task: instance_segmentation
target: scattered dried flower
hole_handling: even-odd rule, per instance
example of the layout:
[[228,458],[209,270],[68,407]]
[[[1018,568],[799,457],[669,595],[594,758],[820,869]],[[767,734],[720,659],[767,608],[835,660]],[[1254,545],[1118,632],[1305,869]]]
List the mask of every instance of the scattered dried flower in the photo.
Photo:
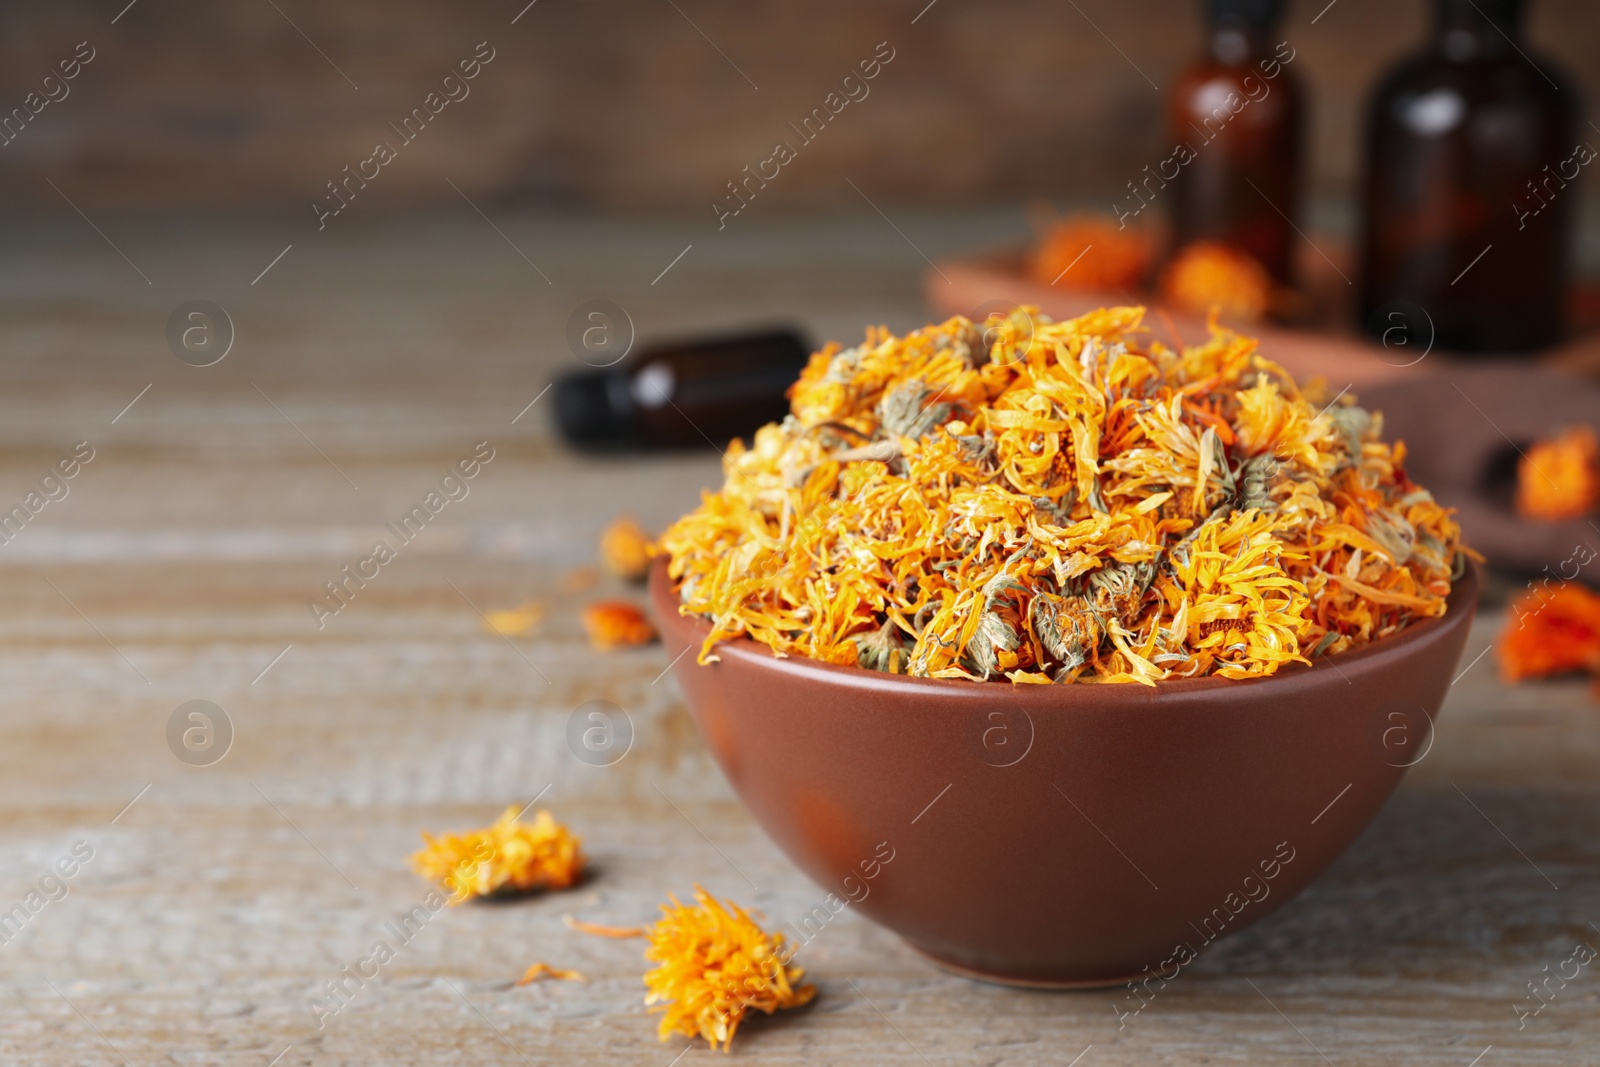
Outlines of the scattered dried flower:
[[1600,677],[1600,596],[1577,583],[1562,582],[1530,591],[1514,601],[1496,648],[1503,678],[1509,682],[1586,670]]
[[602,533],[599,546],[600,562],[612,575],[631,581],[640,581],[647,575],[655,550],[652,541],[641,527],[631,518],[623,517],[612,522]]
[[1531,446],[1519,462],[1516,501],[1517,512],[1525,517],[1548,521],[1559,521],[1583,517],[1595,511],[1600,502],[1600,444],[1593,429],[1583,426],[1569,429],[1552,439]]
[[545,889],[563,889],[575,884],[583,867],[581,839],[559,824],[542,808],[531,824],[520,823],[518,806],[513,805],[489,828],[435,837],[425,831],[421,835],[427,846],[412,857],[413,868],[424,877],[441,884],[451,895],[451,904],[473,897]]
[[489,611],[484,614],[486,632],[511,637],[526,636],[536,629],[545,614],[545,607],[540,601],[529,601],[514,609]]
[[1168,263],[1161,275],[1161,293],[1164,300],[1176,309],[1203,316],[1215,310],[1224,318],[1242,322],[1256,322],[1266,315],[1272,303],[1274,286],[1271,277],[1262,265],[1248,254],[1227,245],[1213,242],[1196,242],[1182,248]]
[[581,972],[574,970],[555,968],[543,962],[536,962],[527,969],[523,975],[515,984],[519,986],[524,986],[544,978],[568,981],[587,982],[586,978]]
[[1142,308],[1114,308],[1057,324],[1027,308],[983,332],[963,317],[897,337],[876,327],[858,347],[817,352],[790,392],[792,414],[727,451],[725,485],[661,536],[684,612],[712,622],[699,661],[714,661],[717,642],[746,635],[786,654],[916,676],[980,680],[1142,682],[1215,673],[1232,679],[1270,675],[1284,664],[1365,644],[1444,611],[1453,580],[1467,563],[1453,515],[1405,475],[1405,446],[1381,441],[1381,419],[1342,397],[1322,411],[1246,337],[1213,326],[1210,341],[1176,351],[1144,339]]
[[1134,292],[1140,287],[1151,263],[1151,243],[1146,231],[1136,228],[1121,228],[1110,218],[1085,214],[1057,222],[1048,229],[1029,257],[1029,272],[1036,281],[1069,289],[1110,292]]
[[647,644],[655,640],[657,635],[655,627],[638,607],[626,601],[603,601],[590,604],[583,613],[583,624],[595,648],[602,650]]
[[658,964],[643,977],[648,990],[645,1003],[663,1014],[658,1031],[663,1042],[675,1033],[703,1037],[714,1048],[720,1043],[726,1053],[741,1022],[753,1010],[771,1015],[777,1010],[801,1006],[814,998],[816,989],[810,984],[796,987],[804,971],[789,965],[783,935],[767,935],[737,904],[717,901],[697,885],[694,905],[682,905],[673,895],[662,909],[663,917],[649,928],[645,958]]

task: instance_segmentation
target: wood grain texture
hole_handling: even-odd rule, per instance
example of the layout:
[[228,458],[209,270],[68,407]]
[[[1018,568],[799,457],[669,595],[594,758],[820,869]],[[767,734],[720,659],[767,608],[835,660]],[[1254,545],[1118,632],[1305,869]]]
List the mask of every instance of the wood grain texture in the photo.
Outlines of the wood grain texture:
[[[746,164],[754,167],[883,40],[896,50],[893,62],[766,191],[758,211],[855,202],[847,177],[879,201],[947,202],[1044,195],[1079,200],[1104,210],[1171,148],[1161,131],[1163,92],[1198,47],[1200,0],[992,0],[986,3],[916,0],[749,0],[745,3],[549,0],[407,0],[212,4],[61,0],[0,11],[0,116],[9,115],[82,40],[98,51],[63,101],[47,105],[0,154],[9,178],[8,205],[68,212],[48,178],[87,210],[211,209],[303,214],[342,168],[366,157],[479,41],[497,49],[494,61],[361,196],[358,209],[458,203],[448,179],[475,198],[654,208],[704,215]],[[1310,190],[1351,192],[1360,163],[1360,133],[1366,97],[1381,72],[1424,39],[1428,5],[1367,0],[1291,3],[1282,32],[1311,91]],[[1564,68],[1578,90],[1593,100],[1600,14],[1587,0],[1541,0],[1531,5],[1529,40],[1541,63]]]
[[[709,762],[656,647],[604,656],[589,652],[576,619],[585,595],[643,596],[611,585],[574,598],[558,592],[563,573],[591,562],[597,530],[624,510],[658,528],[718,477],[714,453],[604,460],[573,457],[551,440],[540,406],[510,422],[570,358],[560,331],[580,293],[606,292],[625,304],[648,336],[708,323],[792,319],[821,336],[855,337],[863,321],[920,322],[919,255],[877,219],[762,226],[719,244],[689,226],[508,216],[502,228],[559,283],[548,286],[477,217],[417,220],[296,248],[254,288],[248,282],[288,240],[268,229],[187,230],[151,223],[110,234],[155,282],[147,287],[101,239],[74,226],[26,232],[0,255],[0,503],[19,499],[76,440],[93,441],[97,456],[0,556],[0,911],[19,900],[75,841],[89,841],[94,858],[0,950],[0,1060],[8,1064],[422,1064],[619,1063],[669,1067],[686,1042],[659,1043],[643,1006],[639,945],[577,936],[559,917],[634,924],[695,883],[760,909],[776,924],[806,913],[823,897],[754,828]],[[1298,902],[1209,950],[1119,1030],[1123,990],[1046,996],[949,978],[846,910],[799,957],[821,990],[814,1007],[742,1031],[732,1057],[768,1063],[1180,1065],[1453,1065],[1595,1063],[1600,979],[1589,967],[1519,1032],[1514,1005],[1580,941],[1600,942],[1600,711],[1581,682],[1503,689],[1485,657],[1454,685],[1432,748],[1359,844]],[[406,865],[420,830],[474,826],[549,787],[543,802],[585,837],[595,873],[572,893],[442,911],[321,1030],[307,1005],[426,893]],[[497,452],[473,486],[320,632],[305,602],[480,439]],[[225,304],[238,327],[237,348],[212,369],[189,368],[166,351],[162,330],[173,305],[200,295]],[[633,751],[608,769],[580,764],[564,741],[568,715],[589,698],[618,703],[637,727]],[[172,709],[196,697],[224,707],[238,732],[231,752],[209,768],[180,764],[163,736]],[[509,643],[483,634],[476,611],[533,597],[551,608],[537,637]],[[896,219],[934,255],[1015,218]],[[591,983],[511,984],[534,959],[585,971]],[[1472,635],[1469,663],[1503,623],[1493,608]],[[696,248],[654,288],[648,281],[688,243]],[[675,1062],[714,1062],[702,1046]]]

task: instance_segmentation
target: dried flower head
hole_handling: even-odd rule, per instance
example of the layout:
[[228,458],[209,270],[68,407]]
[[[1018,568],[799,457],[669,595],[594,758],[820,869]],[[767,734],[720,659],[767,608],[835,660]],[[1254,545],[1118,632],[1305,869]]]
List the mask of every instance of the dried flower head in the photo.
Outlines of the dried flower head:
[[631,581],[641,580],[647,575],[655,550],[653,543],[643,529],[632,518],[622,517],[612,522],[602,533],[599,546],[600,561],[607,571],[616,576]]
[[413,868],[422,876],[438,883],[449,892],[452,904],[477,896],[545,889],[563,889],[575,884],[584,865],[580,838],[556,822],[547,810],[540,809],[531,825],[519,821],[519,808],[513,804],[490,828],[436,837],[425,831],[421,835],[427,846],[412,857]]
[[1081,215],[1058,222],[1049,228],[1030,255],[1028,272],[1037,282],[1069,289],[1108,292],[1137,291],[1151,264],[1151,241],[1144,229],[1120,227],[1114,220],[1102,216]]
[[684,905],[671,895],[661,918],[649,928],[645,958],[658,965],[645,974],[646,1004],[662,1014],[658,1035],[664,1041],[675,1032],[692,1038],[698,1035],[726,1052],[741,1022],[753,1010],[767,1014],[808,1003],[816,995],[813,985],[796,986],[804,970],[789,965],[783,935],[767,935],[741,908],[731,902],[718,902],[697,885],[694,905]]
[[1224,244],[1213,242],[1196,242],[1184,247],[1170,260],[1161,275],[1161,295],[1171,307],[1197,315],[1208,315],[1214,309],[1226,319],[1254,323],[1266,315],[1272,303],[1274,286],[1271,277],[1262,265],[1249,254]]
[[1560,582],[1533,589],[1514,601],[1497,645],[1497,655],[1503,676],[1508,682],[1586,670],[1600,676],[1600,596],[1577,583]]
[[582,622],[594,647],[601,650],[648,644],[656,639],[656,629],[643,611],[633,604],[623,601],[601,601],[589,605],[583,613]]
[[1517,511],[1525,517],[1548,521],[1559,521],[1584,517],[1600,507],[1600,444],[1593,429],[1583,426],[1569,429],[1552,439],[1540,442],[1529,448],[1519,463],[1516,502]]
[[1381,441],[1381,417],[1358,408],[1348,394],[1315,406],[1253,340],[1215,327],[1208,342],[1176,351],[1146,340],[1141,308],[1113,308],[1058,324],[1024,308],[984,332],[962,317],[899,337],[871,328],[863,345],[819,351],[791,389],[791,415],[727,451],[725,484],[661,536],[684,612],[712,622],[699,659],[713,661],[718,641],[746,635],[786,654],[916,676],[982,680],[1144,682],[1209,674],[1242,679],[1385,637],[1422,618],[1441,615],[1464,558],[1452,514],[1406,476],[1403,445]]

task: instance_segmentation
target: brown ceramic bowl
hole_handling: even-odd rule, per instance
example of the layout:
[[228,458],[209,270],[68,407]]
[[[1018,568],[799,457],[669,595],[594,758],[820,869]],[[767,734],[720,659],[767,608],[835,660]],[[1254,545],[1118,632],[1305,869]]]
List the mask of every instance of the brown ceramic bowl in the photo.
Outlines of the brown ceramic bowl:
[[[1451,594],[1446,614],[1361,649],[1255,681],[1203,678],[1158,684],[1037,686],[905,678],[773,654],[747,638],[722,644],[719,662],[701,667],[692,653],[676,659],[675,674],[711,752],[754,817],[792,860],[837,898],[787,927],[789,940],[805,942],[845,900],[942,966],[973,977],[1040,986],[1108,985],[1148,972],[1171,976],[1211,940],[1257,921],[1290,900],[1345,851],[1378,812],[1408,766],[1427,755],[1431,731],[1468,633],[1479,584],[1471,569]],[[651,574],[651,592],[669,657],[703,641],[709,624],[678,614],[676,589],[659,561]]]

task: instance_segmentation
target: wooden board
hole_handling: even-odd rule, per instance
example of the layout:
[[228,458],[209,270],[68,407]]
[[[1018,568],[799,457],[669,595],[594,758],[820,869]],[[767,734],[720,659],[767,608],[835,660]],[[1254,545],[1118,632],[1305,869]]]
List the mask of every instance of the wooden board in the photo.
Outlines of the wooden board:
[[[412,221],[292,251],[253,289],[249,281],[284,245],[270,227],[113,230],[151,286],[82,226],[0,254],[6,315],[0,319],[0,501],[18,500],[75,441],[91,440],[97,456],[0,556],[0,904],[9,909],[79,840],[94,854],[1,951],[0,1061],[9,1065],[682,1064],[730,1061],[677,1038],[661,1044],[643,1005],[639,945],[580,937],[559,922],[567,911],[598,922],[645,922],[667,893],[702,884],[783,922],[809,910],[822,895],[762,838],[709,763],[656,648],[602,656],[587,649],[576,619],[585,595],[638,595],[615,585],[564,597],[562,575],[590,561],[601,524],[623,510],[659,527],[718,478],[714,453],[603,460],[574,457],[551,441],[538,406],[512,422],[570,356],[559,338],[580,293],[613,292],[647,333],[782,318],[848,341],[865,321],[921,322],[917,253],[856,220],[761,227],[720,246],[692,225],[498,219],[507,235],[558,282],[548,287],[480,218]],[[1042,996],[973,983],[935,971],[889,935],[846,910],[799,957],[821,991],[814,1007],[742,1031],[732,1059],[775,1064],[1332,1065],[1567,1065],[1592,1061],[1600,1036],[1600,977],[1587,968],[1519,1032],[1515,1006],[1579,942],[1600,943],[1600,712],[1582,682],[1503,689],[1483,651],[1502,621],[1493,610],[1480,621],[1430,751],[1355,850],[1298,902],[1206,954],[1121,1029],[1116,1012],[1127,990]],[[308,1006],[425,894],[406,864],[419,830],[476,826],[548,789],[541,800],[585,837],[595,875],[572,893],[441,912],[320,1028]],[[319,632],[305,603],[481,439],[497,454],[473,485]],[[215,368],[188,368],[165,351],[164,322],[175,304],[199,296],[223,302],[238,327],[238,346]],[[617,702],[636,725],[633,750],[610,768],[578,762],[564,740],[569,715],[590,698]],[[171,713],[193,698],[216,702],[236,728],[231,751],[211,767],[180,763],[165,739]],[[529,598],[550,606],[538,636],[511,642],[484,635],[477,611]],[[585,971],[590,983],[510,984],[534,959]],[[652,290],[648,281],[689,242],[696,247]]]

